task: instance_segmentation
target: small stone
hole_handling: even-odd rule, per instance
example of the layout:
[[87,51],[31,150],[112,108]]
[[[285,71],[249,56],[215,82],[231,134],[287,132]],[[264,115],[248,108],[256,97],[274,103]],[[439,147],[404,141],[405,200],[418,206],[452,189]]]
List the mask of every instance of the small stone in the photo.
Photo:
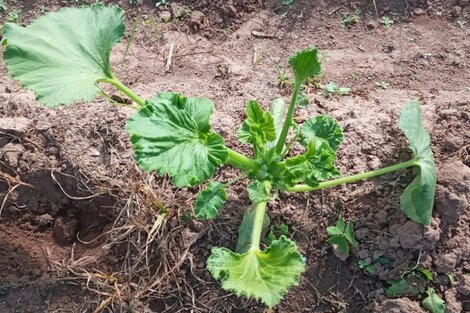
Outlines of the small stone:
[[422,15],[426,12],[424,10],[420,8],[415,8],[417,9],[414,9],[413,13],[418,16]]
[[448,151],[454,151],[458,150],[464,145],[464,141],[463,138],[456,136],[450,136],[445,140],[443,144],[445,149]]
[[459,260],[459,256],[454,252],[450,252],[450,253],[437,257],[434,263],[436,267],[436,271],[439,273],[451,273],[457,264]]
[[364,259],[370,256],[369,251],[365,249],[364,249],[360,251],[359,252],[358,254],[359,258]]
[[21,144],[10,143],[6,145],[0,150],[0,151],[3,155],[3,160],[12,168],[17,168],[19,159],[23,153],[24,149]]
[[459,0],[458,3],[459,6],[462,7],[466,7],[469,3],[470,1],[468,0]]
[[237,10],[233,5],[229,4],[227,5],[226,5],[224,9],[228,16],[233,17],[235,17],[237,14]]
[[462,7],[458,6],[454,6],[451,11],[451,13],[450,11],[451,16],[455,17],[459,17],[462,11]]
[[367,29],[372,30],[376,28],[377,28],[377,23],[374,21],[369,21],[366,25]]
[[469,296],[470,294],[470,275],[463,275],[461,279],[458,280],[457,287],[457,291],[461,294],[465,296]]
[[6,133],[8,134],[12,134],[16,136],[21,136],[29,129],[31,122],[32,121],[28,119],[23,117],[16,117],[14,118],[0,118],[0,132]]
[[170,21],[172,17],[172,15],[170,11],[162,11],[159,13],[159,17],[161,21]]
[[363,240],[367,238],[370,232],[368,228],[361,228],[357,230],[356,230],[355,234],[357,239],[359,240]]

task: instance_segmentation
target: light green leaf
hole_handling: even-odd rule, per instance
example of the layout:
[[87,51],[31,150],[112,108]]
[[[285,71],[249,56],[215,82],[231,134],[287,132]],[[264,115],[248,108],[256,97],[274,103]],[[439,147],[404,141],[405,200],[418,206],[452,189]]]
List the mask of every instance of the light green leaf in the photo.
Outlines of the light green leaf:
[[119,42],[125,31],[124,14],[120,7],[96,5],[91,7],[79,8],[67,8],[54,13],[49,13],[39,18],[27,27],[22,27],[12,23],[6,23],[4,29],[4,38],[7,45],[3,55],[6,64],[13,77],[21,82],[24,87],[35,91],[37,100],[50,108],[62,104],[69,104],[81,100],[90,101],[94,99],[99,90],[95,83],[100,78],[114,78],[109,59],[111,48]]
[[344,233],[345,238],[354,246],[355,246],[359,244],[356,239],[354,235],[353,224],[351,221],[349,221],[346,226]]
[[296,83],[300,85],[304,80],[312,76],[317,76],[321,74],[321,67],[320,63],[318,59],[318,52],[317,48],[313,47],[308,49],[302,50],[298,52],[293,56],[289,59],[289,63],[294,71]]
[[349,256],[349,247],[345,237],[341,236],[334,236],[327,239],[327,242],[334,245],[337,245],[340,250],[347,256]]
[[256,101],[251,100],[247,104],[246,112],[247,116],[247,120],[243,123],[237,134],[239,140],[244,143],[256,145],[258,148],[264,146],[267,142],[272,141],[276,138],[276,133],[273,118],[269,112],[265,112]]
[[226,193],[224,189],[225,185],[218,182],[212,182],[207,185],[205,189],[198,194],[195,205],[195,214],[197,218],[206,219],[212,219],[216,217],[226,201],[227,201],[227,197]]
[[305,146],[310,142],[312,138],[317,137],[327,140],[331,148],[336,151],[343,140],[343,132],[341,126],[330,116],[319,115],[315,117],[308,119],[302,126],[300,131],[301,135],[300,143]]
[[351,91],[351,88],[345,87],[339,87],[335,82],[331,81],[324,87],[324,93],[327,94],[329,93],[337,95],[349,95]]
[[436,180],[436,172],[434,159],[430,144],[430,137],[423,125],[421,117],[421,113],[418,100],[414,100],[404,107],[401,112],[399,126],[403,131],[409,142],[410,149],[412,150],[418,167],[414,168],[415,178],[406,188],[401,196],[401,208],[409,218],[416,222],[429,225],[431,224],[433,204],[434,203]]
[[278,98],[278,99],[273,100],[270,107],[270,112],[273,118],[275,133],[276,134],[275,138],[272,142],[268,143],[268,147],[274,147],[276,144],[279,138],[283,126],[285,113],[287,108],[287,104],[285,102],[282,98]]
[[295,157],[286,159],[286,168],[295,178],[295,182],[304,182],[310,186],[317,186],[319,182],[339,175],[339,172],[334,165],[336,158],[335,151],[330,146],[327,141],[321,138],[315,137],[310,142],[307,147],[307,152],[304,153]]
[[209,120],[214,108],[211,100],[200,98],[187,98],[176,93],[161,93],[151,100],[146,102],[146,106],[130,117],[127,122],[126,127],[135,150],[135,159],[142,169],[148,171],[156,170],[159,175],[169,174],[173,179],[173,184],[179,187],[195,186],[202,183],[213,175],[217,167],[223,165],[229,155],[223,141],[219,135],[211,132]]
[[[241,224],[239,228],[238,239],[236,249],[236,253],[243,253],[247,252],[251,244],[254,222],[255,214],[255,210],[254,206],[250,206],[245,210]],[[270,221],[269,217],[265,212],[262,228],[266,229],[270,226]]]
[[326,228],[327,234],[331,236],[338,235],[342,235],[343,233],[338,227],[334,226],[330,226]]
[[283,236],[278,240],[274,240],[265,251],[254,249],[242,254],[237,254],[226,248],[212,248],[212,253],[207,262],[207,268],[215,279],[221,280],[223,289],[233,292],[238,296],[244,296],[260,300],[269,307],[271,308],[278,304],[287,290],[292,286],[298,285],[301,273],[306,269],[302,257],[295,243]]
[[269,199],[269,194],[266,190],[262,183],[258,181],[254,181],[247,189],[250,200],[254,203],[257,203],[270,200]]
[[437,294],[433,288],[429,287],[426,292],[427,292],[428,296],[422,301],[423,307],[432,313],[444,313],[446,309],[445,301],[443,301],[441,297]]

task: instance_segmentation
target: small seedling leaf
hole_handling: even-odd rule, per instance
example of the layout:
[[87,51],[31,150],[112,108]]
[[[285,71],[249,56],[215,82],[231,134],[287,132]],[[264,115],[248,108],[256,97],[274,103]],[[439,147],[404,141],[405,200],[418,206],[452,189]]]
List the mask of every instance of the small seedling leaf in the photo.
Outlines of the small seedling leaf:
[[258,181],[254,181],[247,189],[250,200],[254,203],[257,203],[270,200],[269,199],[269,194],[266,190],[262,183]]
[[324,87],[324,94],[345,95],[349,95],[351,92],[351,88],[345,87],[339,87],[335,82],[331,81]]
[[341,232],[341,234],[343,234],[345,230],[345,226],[346,227],[344,218],[341,216],[340,216],[337,221],[336,226]]
[[204,219],[212,219],[216,217],[226,201],[227,201],[227,197],[226,193],[224,189],[225,185],[218,182],[210,182],[205,189],[198,194],[195,205],[195,214],[197,218]]
[[300,130],[301,134],[300,143],[306,147],[312,138],[317,137],[325,139],[333,150],[336,151],[343,140],[343,132],[341,127],[331,116],[319,115],[308,120],[303,124]]
[[302,50],[298,52],[288,60],[295,74],[296,84],[300,85],[306,79],[312,76],[317,76],[321,74],[321,67],[320,63],[318,59],[318,49],[313,47],[308,49]]
[[253,249],[241,254],[237,254],[226,248],[212,248],[212,253],[207,262],[207,267],[214,278],[222,281],[222,288],[228,291],[234,292],[237,296],[243,296],[258,299],[271,308],[278,304],[282,298],[284,294],[291,286],[298,285],[301,273],[305,271],[305,266],[302,256],[299,252],[296,244],[282,235],[279,240],[274,240],[264,252],[257,249]]
[[119,42],[125,31],[124,14],[120,7],[96,5],[91,7],[79,8],[67,8],[54,13],[49,13],[39,18],[26,27],[19,26],[13,23],[6,23],[4,29],[4,39],[8,43],[3,55],[6,65],[15,79],[19,80],[24,87],[35,91],[37,100],[50,108],[62,104],[70,104],[78,100],[92,101],[99,92],[96,81],[101,78],[113,78],[109,57],[111,48]]
[[331,236],[337,235],[341,235],[344,233],[339,229],[337,228],[339,227],[334,226],[330,226],[326,228],[327,234]]
[[333,236],[328,239],[327,242],[334,245],[337,245],[340,250],[347,256],[349,256],[349,247],[346,239],[342,236]]
[[202,183],[213,175],[217,167],[222,165],[228,157],[228,153],[221,136],[210,131],[209,120],[214,108],[213,104],[210,100],[202,98],[188,98],[175,93],[161,93],[154,98],[146,102],[146,106],[130,117],[127,122],[126,128],[129,133],[135,152],[135,159],[142,169],[148,171],[155,170],[161,176],[167,174],[173,178],[173,184],[179,187],[195,186]]
[[427,280],[432,281],[433,281],[433,275],[431,271],[429,269],[425,268],[418,268],[417,271],[419,271]]
[[423,307],[432,313],[444,313],[446,309],[445,301],[437,294],[433,288],[428,288],[426,292],[427,292],[428,296],[422,301]]
[[336,153],[330,146],[326,140],[314,136],[307,146],[307,152],[298,156],[286,159],[286,168],[291,174],[296,182],[304,182],[308,185],[313,187],[317,186],[320,181],[324,181],[330,178],[337,177],[340,173],[334,165],[336,158]]
[[355,246],[359,244],[358,243],[356,239],[355,239],[353,227],[353,223],[350,221],[349,221],[346,226],[346,228],[344,232],[344,235],[345,237],[349,242],[350,243]]
[[399,125],[408,139],[410,148],[413,152],[418,167],[414,168],[415,176],[414,180],[407,186],[401,196],[401,208],[409,218],[416,222],[428,225],[431,223],[433,205],[434,201],[436,181],[436,172],[434,159],[430,144],[430,137],[422,123],[419,103],[416,99],[403,108],[400,117]]
[[387,282],[391,285],[385,290],[385,295],[390,298],[407,295],[411,296],[415,296],[419,294],[423,291],[418,285],[414,284],[408,280],[403,278],[403,279]]

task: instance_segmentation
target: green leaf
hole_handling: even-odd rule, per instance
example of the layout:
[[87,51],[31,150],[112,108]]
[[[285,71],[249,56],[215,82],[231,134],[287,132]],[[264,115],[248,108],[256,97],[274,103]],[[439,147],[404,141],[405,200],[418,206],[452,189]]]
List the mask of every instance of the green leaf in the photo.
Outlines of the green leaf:
[[278,140],[281,133],[284,121],[284,118],[287,107],[287,105],[283,99],[282,98],[278,98],[278,99],[273,100],[270,107],[270,112],[273,118],[275,133],[276,134],[275,139],[270,143],[268,143],[268,147],[274,147],[276,144]]
[[204,219],[212,219],[216,217],[226,201],[227,201],[227,197],[226,193],[224,189],[225,185],[218,182],[212,182],[207,185],[205,189],[198,194],[195,205],[195,214],[197,218]]
[[330,81],[324,88],[324,94],[328,94],[329,93],[337,95],[349,95],[351,91],[351,88],[345,87],[339,87],[334,81]]
[[247,120],[243,123],[237,134],[238,139],[243,143],[252,144],[259,148],[263,147],[267,142],[274,141],[276,137],[276,132],[273,118],[269,112],[265,112],[256,101],[251,100],[247,104],[246,112],[247,116]]
[[313,76],[317,76],[321,74],[321,67],[320,63],[318,59],[318,52],[317,48],[313,47],[308,49],[302,50],[298,52],[288,60],[294,72],[295,76],[296,84],[300,85],[303,81],[309,77]]
[[315,137],[323,138],[327,141],[332,149],[336,151],[343,140],[343,132],[341,126],[330,116],[319,115],[308,120],[303,124],[300,131],[301,135],[300,143],[307,146],[310,141]]
[[431,271],[429,269],[425,268],[418,268],[417,271],[423,274],[423,275],[427,280],[432,281],[433,281],[433,275]]
[[349,247],[345,237],[341,236],[334,236],[327,239],[327,242],[333,245],[337,245],[342,252],[347,256],[349,255]]
[[281,236],[282,235],[287,236],[289,231],[289,229],[287,225],[283,223],[279,225],[278,230]]
[[298,284],[301,274],[306,269],[302,257],[295,243],[283,236],[278,240],[274,240],[265,251],[254,249],[242,254],[235,253],[225,248],[212,247],[212,253],[207,262],[207,268],[215,279],[221,280],[223,289],[233,292],[238,296],[244,296],[260,300],[269,307],[272,308],[280,302],[283,296],[290,287]]
[[343,233],[338,227],[334,226],[330,226],[326,228],[327,234],[331,236],[338,235],[342,235]]
[[227,149],[221,136],[210,131],[209,120],[214,108],[213,104],[209,99],[199,98],[188,98],[175,93],[161,93],[153,99],[146,102],[146,106],[130,117],[127,122],[126,127],[135,150],[135,159],[142,169],[146,171],[156,170],[159,175],[169,174],[173,179],[173,184],[179,187],[185,187],[197,185],[202,183],[213,175],[217,167],[223,165],[228,156]]
[[262,183],[258,181],[254,181],[247,189],[250,200],[254,203],[257,203],[270,200],[269,199],[269,194],[266,190]]
[[346,228],[344,232],[344,235],[345,237],[349,242],[350,243],[355,246],[359,244],[356,239],[354,235],[353,224],[351,221],[349,221],[346,226]]
[[413,283],[408,280],[403,278],[403,279],[398,280],[390,281],[387,282],[391,285],[385,290],[385,295],[390,298],[407,295],[411,296],[415,296],[421,293],[421,289],[418,285]]
[[441,297],[437,294],[433,288],[429,287],[426,292],[427,292],[428,296],[422,301],[423,307],[432,313],[444,313],[446,309],[445,301],[443,301]]
[[421,113],[418,100],[414,100],[404,107],[401,112],[399,126],[403,131],[409,142],[409,146],[412,151],[418,167],[414,169],[416,177],[406,188],[401,196],[401,208],[409,218],[416,222],[429,225],[431,224],[433,204],[434,203],[436,180],[436,171],[434,159],[430,144],[430,137],[423,125],[421,117]]
[[323,181],[339,175],[339,172],[334,165],[336,158],[335,151],[331,149],[331,148],[326,140],[319,138],[313,138],[307,146],[307,152],[304,153],[295,157],[286,159],[286,168],[295,178],[295,182],[304,182],[310,186],[317,186],[319,181]]
[[[245,210],[241,224],[239,228],[238,239],[236,249],[236,253],[243,253],[247,252],[251,244],[254,222],[255,214],[255,210],[254,206],[250,206]],[[270,226],[270,221],[269,217],[265,212],[262,228],[266,229]]]
[[99,91],[95,81],[104,78],[112,79],[113,75],[109,59],[111,48],[119,42],[125,31],[124,14],[120,7],[95,5],[91,7],[79,8],[67,8],[54,13],[49,13],[39,18],[25,28],[12,23],[6,23],[4,29],[4,38],[7,43],[3,56],[6,64],[13,77],[21,82],[24,87],[35,91],[37,100],[50,108],[62,104],[69,104],[81,100],[89,101],[93,100]]
[[340,216],[337,221],[336,226],[341,232],[341,234],[343,234],[345,230],[345,222],[343,217],[341,216]]

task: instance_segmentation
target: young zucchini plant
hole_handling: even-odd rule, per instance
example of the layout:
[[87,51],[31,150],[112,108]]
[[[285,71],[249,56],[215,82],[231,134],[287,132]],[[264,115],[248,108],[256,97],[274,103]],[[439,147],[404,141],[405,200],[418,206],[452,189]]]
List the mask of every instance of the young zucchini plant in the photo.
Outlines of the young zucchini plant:
[[[248,194],[253,206],[246,209],[239,231],[239,239],[235,251],[222,247],[214,247],[206,264],[213,277],[221,281],[223,288],[240,296],[255,298],[272,307],[279,303],[285,293],[290,287],[299,283],[301,273],[306,269],[304,259],[295,243],[285,236],[281,236],[266,247],[261,243],[262,231],[270,224],[267,215],[268,201],[274,201],[278,192],[307,192],[354,182],[412,167],[416,177],[401,195],[401,208],[408,217],[419,223],[430,224],[433,204],[436,176],[433,156],[430,146],[430,138],[421,121],[419,103],[413,100],[402,110],[399,124],[409,141],[413,155],[410,160],[369,172],[338,178],[339,172],[335,165],[336,153],[343,139],[343,132],[339,124],[330,116],[321,115],[310,118],[302,125],[297,125],[292,121],[302,83],[309,77],[321,74],[321,68],[316,47],[300,51],[288,60],[295,77],[292,96],[288,105],[281,99],[274,100],[267,112],[256,100],[249,101],[246,108],[247,119],[242,124],[237,134],[240,142],[253,146],[253,156],[244,155],[226,146],[222,137],[211,130],[210,119],[215,107],[210,99],[192,98],[169,92],[160,93],[151,99],[143,100],[119,81],[113,74],[109,59],[111,48],[119,42],[125,31],[122,10],[115,6],[95,5],[83,8],[69,8],[41,17],[25,28],[12,24],[5,24],[4,41],[4,60],[13,77],[20,81],[24,87],[35,91],[37,100],[50,107],[82,100],[91,101],[99,93],[103,94],[98,83],[109,83],[133,100],[137,112],[128,119],[126,127],[135,151],[135,160],[144,171],[155,171],[160,175],[170,175],[175,187],[190,187],[203,184],[212,177],[217,169],[227,163],[241,171],[243,177],[248,177],[252,182],[248,189]],[[233,182],[223,183],[211,181],[197,197],[195,211],[197,217],[205,219],[215,218],[227,200],[225,189]],[[288,152],[297,140],[304,148],[304,152],[290,157]]]

